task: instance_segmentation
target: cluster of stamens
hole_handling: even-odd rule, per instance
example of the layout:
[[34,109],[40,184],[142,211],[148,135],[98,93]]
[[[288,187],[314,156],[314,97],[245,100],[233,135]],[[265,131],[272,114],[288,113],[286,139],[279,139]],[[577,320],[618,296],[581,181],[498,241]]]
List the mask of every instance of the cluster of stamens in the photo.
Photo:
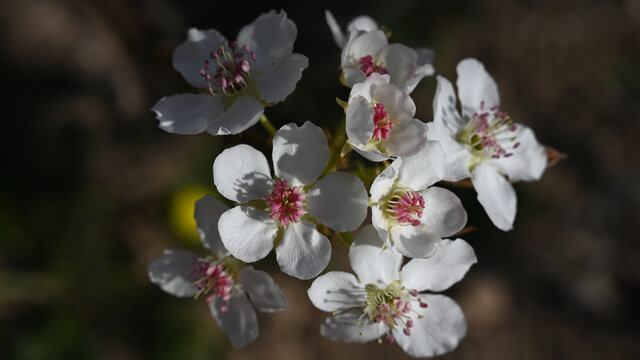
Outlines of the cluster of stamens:
[[[420,308],[427,308],[428,306],[418,295],[418,291],[405,289],[401,284],[399,280],[394,280],[385,288],[380,288],[372,284],[365,285],[366,297],[365,304],[362,315],[355,325],[360,325],[365,316],[371,321],[388,325],[388,331],[385,335],[378,334],[378,341],[381,343],[383,338],[390,343],[396,342],[390,331],[400,328],[406,336],[410,336],[411,329],[414,325],[413,317],[417,316],[418,320],[424,317],[412,309],[411,301],[418,301]],[[362,331],[360,335],[365,335]]]
[[421,224],[420,218],[422,217],[425,206],[425,202],[423,196],[419,193],[410,189],[400,188],[395,188],[392,192],[383,209],[384,212],[398,223],[405,225],[420,226]]
[[304,207],[304,202],[306,199],[306,195],[301,186],[289,186],[289,185],[286,179],[275,181],[273,189],[268,196],[263,197],[271,212],[270,218],[278,222],[280,226],[285,227],[291,223],[296,223],[300,221],[300,218],[306,214]]
[[390,119],[389,114],[385,110],[385,106],[381,103],[377,103],[373,108],[374,112],[373,119],[374,125],[374,129],[373,133],[372,138],[378,141],[387,140],[389,137],[394,124],[392,120]]
[[198,290],[195,296],[196,300],[200,296],[204,294],[208,303],[211,303],[215,297],[227,303],[219,308],[222,313],[228,311],[228,302],[231,296],[231,291],[235,281],[233,276],[227,270],[223,264],[210,258],[194,260],[192,274],[193,278],[199,278],[194,283]]
[[505,142],[513,142],[517,138],[511,134],[516,131],[517,127],[513,122],[509,115],[499,110],[497,105],[485,112],[485,104],[482,100],[480,107],[480,111],[473,114],[462,131],[455,136],[459,142],[469,145],[473,150],[483,152],[490,155],[493,159],[507,158],[513,155],[511,151],[517,149],[521,143],[517,142],[509,149],[505,149],[503,146]]
[[241,48],[235,40],[231,45],[231,50],[225,49],[224,45],[216,51],[211,51],[209,59],[204,59],[204,68],[200,68],[200,74],[207,83],[207,91],[213,95],[217,94],[232,95],[244,91],[250,82],[251,78],[251,70],[256,60],[256,54],[246,44]]
[[370,55],[360,58],[359,62],[360,66],[360,70],[368,77],[374,73],[385,74],[389,74],[388,70],[381,65],[379,65],[375,62],[373,57]]

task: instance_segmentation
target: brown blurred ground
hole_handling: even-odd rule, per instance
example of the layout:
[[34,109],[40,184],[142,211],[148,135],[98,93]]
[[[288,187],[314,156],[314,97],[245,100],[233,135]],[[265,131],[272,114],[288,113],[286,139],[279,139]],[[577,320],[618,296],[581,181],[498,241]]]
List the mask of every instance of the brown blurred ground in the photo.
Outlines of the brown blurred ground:
[[[168,247],[198,247],[175,231],[169,220],[173,198],[180,189],[196,184],[212,188],[211,163],[220,149],[241,142],[264,143],[264,130],[256,126],[241,137],[180,136],[163,133],[149,109],[161,96],[192,90],[171,67],[171,53],[190,27],[214,27],[230,38],[264,10],[283,7],[299,27],[295,50],[311,60],[293,96],[266,112],[276,125],[310,120],[322,126],[335,126],[342,115],[333,98],[346,98],[349,91],[338,84],[338,51],[325,24],[323,10],[329,7],[342,25],[357,14],[369,14],[393,31],[392,41],[434,48],[436,72],[454,80],[457,61],[470,55],[481,60],[499,84],[503,106],[515,120],[533,127],[540,141],[568,154],[568,159],[547,170],[541,182],[516,185],[519,201],[515,230],[502,234],[491,225],[469,189],[456,189],[469,213],[469,224],[481,229],[465,237],[477,251],[479,262],[448,294],[459,302],[468,317],[468,336],[447,359],[640,359],[639,331],[640,255],[638,232],[640,193],[640,153],[636,147],[640,134],[640,1],[564,1],[382,2],[334,2],[294,7],[297,2],[251,5],[234,2],[104,1],[5,0],[0,5],[0,35],[3,121],[0,187],[0,358],[23,359],[94,358],[98,359],[179,358],[282,359],[377,359],[406,357],[397,346],[336,344],[319,336],[318,325],[327,314],[313,309],[305,294],[310,282],[301,282],[280,273],[270,257],[257,265],[270,271],[290,300],[290,311],[260,316],[262,337],[243,350],[233,350],[210,317],[204,303],[171,298],[153,287],[146,278],[146,264]],[[413,93],[420,120],[431,121],[435,80],[429,77]],[[344,246],[335,243],[331,269],[347,268]]]

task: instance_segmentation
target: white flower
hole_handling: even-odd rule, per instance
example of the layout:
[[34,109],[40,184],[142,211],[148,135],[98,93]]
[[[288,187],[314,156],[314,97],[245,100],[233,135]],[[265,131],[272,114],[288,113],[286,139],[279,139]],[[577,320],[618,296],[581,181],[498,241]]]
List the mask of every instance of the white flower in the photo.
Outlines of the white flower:
[[273,11],[262,14],[252,23],[243,27],[236,38],[230,45],[220,33],[213,29],[207,30],[190,29],[186,41],[177,47],[173,55],[173,65],[191,85],[203,91],[197,94],[181,94],[162,98],[152,109],[160,122],[159,126],[167,132],[181,134],[196,134],[206,131],[213,135],[238,134],[259,121],[265,106],[283,101],[294,89],[308,63],[308,59],[304,56],[292,52],[297,32],[295,24],[287,18],[284,11],[277,13]]
[[328,264],[331,252],[330,241],[315,228],[314,219],[330,228],[341,232],[354,230],[364,221],[367,211],[367,193],[361,180],[353,175],[341,172],[332,172],[318,181],[329,159],[329,150],[323,130],[307,121],[301,128],[293,124],[283,126],[274,136],[272,155],[275,179],[271,177],[268,162],[262,153],[247,145],[240,145],[224,150],[215,160],[213,166],[214,184],[223,196],[240,204],[222,215],[219,222],[220,235],[223,243],[232,255],[246,262],[254,262],[265,257],[275,245],[276,258],[283,272],[301,279],[308,279],[317,276]]
[[346,131],[349,138],[349,143],[358,152],[371,161],[382,161],[394,157],[411,155],[420,149],[426,140],[427,127],[422,121],[413,118],[416,110],[413,100],[395,85],[390,83],[389,75],[372,74],[364,82],[354,85],[351,91],[346,112]]
[[436,243],[445,237],[453,235],[463,228],[467,219],[467,214],[457,196],[448,190],[430,186],[442,178],[444,154],[438,142],[428,140],[420,151],[411,156],[398,158],[375,179],[370,189],[371,194],[372,222],[381,238],[389,245],[407,257],[416,258],[423,258],[431,255]]
[[462,117],[456,109],[456,97],[453,87],[449,81],[443,77],[438,76],[438,85],[434,101],[434,121],[428,124],[428,138],[440,141],[446,153],[444,180],[455,181],[470,177],[478,195],[478,199],[495,225],[504,232],[512,229],[516,211],[516,195],[512,186],[505,176],[511,181],[530,181],[539,179],[546,167],[547,161],[546,151],[537,141],[532,130],[525,126],[513,122],[510,117],[499,109],[500,101],[497,86],[482,64],[474,59],[464,59],[457,66],[458,79],[457,83],[462,112]]
[[333,340],[362,343],[374,340],[396,342],[408,354],[415,357],[427,357],[440,355],[452,351],[466,334],[466,323],[461,309],[454,301],[446,296],[427,293],[443,291],[463,278],[468,269],[477,261],[472,248],[462,238],[454,241],[446,240],[440,242],[434,255],[426,259],[413,259],[401,268],[403,256],[390,249],[382,250],[380,240],[372,226],[366,226],[360,233],[349,251],[350,265],[357,276],[344,272],[330,272],[319,277],[314,281],[308,291],[309,298],[318,309],[334,313],[321,326],[321,334]]
[[363,31],[366,32],[378,30],[380,29],[376,21],[367,15],[361,15],[354,18],[347,26],[347,36],[345,36],[337,22],[329,10],[325,10],[325,19],[332,33],[334,40],[339,48],[343,49],[348,40],[348,36],[359,31]]
[[433,74],[434,70],[432,65],[433,59],[433,51],[426,49],[415,50],[399,43],[389,44],[385,33],[380,30],[360,30],[355,28],[350,33],[349,39],[342,52],[341,63],[344,79],[347,86],[351,87],[363,81],[374,73],[389,74],[391,83],[395,84],[405,93],[410,94],[422,78]]
[[215,198],[207,196],[197,201],[195,207],[195,215],[202,244],[214,254],[203,258],[192,252],[178,249],[166,250],[163,256],[152,261],[149,265],[148,274],[151,281],[169,294],[180,297],[205,297],[212,315],[235,347],[243,347],[254,341],[259,336],[259,331],[255,309],[265,312],[285,311],[288,307],[287,300],[273,280],[266,272],[247,266],[240,270],[241,264],[230,256],[221,243],[217,227],[218,218],[228,208]]

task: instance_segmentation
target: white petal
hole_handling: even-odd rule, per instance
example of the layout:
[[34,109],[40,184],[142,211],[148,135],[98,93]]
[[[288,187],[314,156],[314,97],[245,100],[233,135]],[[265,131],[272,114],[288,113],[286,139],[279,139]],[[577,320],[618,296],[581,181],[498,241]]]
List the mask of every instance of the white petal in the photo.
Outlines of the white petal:
[[419,66],[423,66],[429,64],[433,64],[435,56],[435,54],[433,50],[429,48],[414,48],[415,53],[416,51],[417,57],[417,65]]
[[[387,332],[387,325],[380,323],[370,321],[366,315],[364,317],[361,311],[354,310],[329,317],[321,325],[321,334],[326,337],[332,340],[348,343],[363,343],[371,341],[381,337]],[[360,321],[359,325],[355,325]]]
[[327,237],[316,230],[315,226],[311,223],[303,221],[298,223],[289,225],[284,231],[281,242],[276,249],[276,259],[282,271],[290,275],[303,280],[310,279],[318,275],[321,271],[325,269],[330,259],[331,253],[331,245]]
[[150,109],[156,113],[156,117],[159,121],[159,127],[167,132],[172,133],[186,135],[198,134],[206,130],[210,122],[216,122],[221,116],[223,107],[221,97],[204,94],[180,94],[162,98]]
[[148,270],[148,274],[150,281],[158,286],[167,293],[179,297],[193,297],[197,292],[197,288],[192,284],[196,279],[192,274],[194,267],[194,262],[199,258],[195,253],[178,249],[165,250],[163,256],[152,261],[149,265]]
[[371,101],[376,88],[381,85],[385,84],[389,84],[390,80],[389,75],[383,74],[373,73],[363,81],[352,86],[349,97],[349,103],[354,98],[360,96],[364,97],[370,104]]
[[413,155],[422,149],[427,140],[427,128],[426,124],[415,118],[403,123],[395,124],[392,130],[388,140],[385,145],[390,154],[395,156],[404,157]]
[[401,254],[388,248],[383,251],[383,243],[373,226],[369,225],[362,229],[359,233],[356,239],[349,249],[349,257],[351,266],[362,284],[372,284],[381,286],[385,286],[395,280],[399,280],[399,271],[402,264],[403,258]]
[[267,213],[253,207],[239,206],[226,211],[220,218],[218,225],[221,239],[223,244],[233,256],[245,262],[254,262],[263,258],[270,252],[273,247],[273,243],[277,233],[277,227],[269,217]]
[[461,60],[456,69],[458,75],[457,84],[459,97],[463,111],[467,116],[471,116],[476,111],[481,108],[481,104],[484,100],[484,109],[489,109],[500,104],[500,100],[497,86],[494,80],[485,69],[483,64],[477,60],[472,58]]
[[307,208],[309,209],[311,216],[315,217],[319,222],[334,230],[342,232],[354,230],[360,226],[366,217],[368,205],[368,198],[366,190],[363,183],[357,176],[343,172],[332,172],[320,180],[307,194]]
[[426,123],[428,129],[427,134],[427,139],[439,141],[445,153],[445,158],[443,180],[450,181],[458,181],[467,178],[471,176],[468,165],[471,157],[470,151],[464,146],[456,141],[451,132],[442,125],[435,122]]
[[346,45],[343,51],[341,63],[343,68],[347,66],[359,66],[359,60],[364,56],[371,55],[374,59],[377,55],[388,43],[386,36],[383,31],[377,30],[379,31],[363,32],[360,33],[356,36],[352,37]]
[[391,246],[386,220],[380,206],[375,205],[371,207],[372,215],[372,224],[376,230],[381,241],[389,246]]
[[291,53],[293,49],[293,44],[297,35],[297,29],[295,24],[286,15],[284,11],[277,13],[273,10],[266,13],[262,14],[252,23],[243,27],[238,34],[237,39],[239,46],[247,45],[250,49],[256,53],[256,69],[260,72],[265,72],[275,63]]
[[[255,341],[259,335],[259,331],[256,313],[245,292],[238,289],[233,289],[231,297],[227,303],[216,297],[209,305],[210,312],[220,327],[227,335],[232,345],[237,348],[243,347]],[[227,311],[221,312],[221,306],[228,306]]]
[[259,151],[248,145],[241,144],[224,150],[214,161],[213,168],[214,183],[220,193],[228,199],[241,203],[245,203],[249,201],[261,199],[267,195],[272,187],[272,181],[268,164],[264,155]]
[[440,292],[445,290],[462,279],[472,265],[478,261],[472,248],[468,243],[461,239],[456,239],[455,241],[447,240],[443,240],[437,244],[435,255],[425,259],[414,259],[408,262],[401,270],[401,281],[404,286],[409,289],[414,289],[420,292],[427,290],[433,292]]
[[274,104],[285,100],[288,95],[292,93],[295,89],[297,82],[301,79],[303,70],[308,67],[308,59],[300,54],[294,53],[286,56],[278,61],[274,66],[269,69],[267,73],[255,79],[255,84],[262,100],[270,104]]
[[359,15],[352,20],[347,26],[347,32],[362,31],[368,32],[372,31],[379,30],[379,27],[376,21],[370,17],[365,15]]
[[371,200],[373,202],[377,202],[383,197],[387,195],[391,189],[396,179],[399,175],[399,170],[402,163],[402,159],[398,158],[390,165],[385,168],[382,173],[375,178],[370,188]]
[[462,230],[467,220],[467,214],[459,198],[452,192],[446,189],[435,187],[431,187],[421,192],[425,203],[425,207],[421,221],[424,224],[442,237],[450,236]]
[[285,296],[270,275],[264,271],[256,270],[250,266],[245,266],[238,276],[238,280],[243,286],[255,308],[260,311],[265,312],[276,312],[288,309],[288,302]]
[[329,312],[340,311],[351,308],[363,306],[366,300],[366,293],[363,286],[356,278],[353,274],[337,271],[332,271],[316,278],[311,285],[307,292],[309,298],[315,307],[323,311]]
[[414,102],[409,95],[405,94],[400,88],[393,84],[382,84],[374,88],[373,98],[379,103],[383,104],[392,121],[397,124],[409,121],[415,115],[416,107]]
[[[426,76],[430,76],[434,74],[435,70],[432,64],[427,63],[417,67],[412,76],[405,84],[406,93],[411,94],[420,81]],[[423,60],[418,57],[418,63]]]
[[390,237],[396,250],[405,256],[412,258],[425,258],[433,254],[437,242],[441,240],[441,236],[431,229],[423,225],[416,226],[408,225],[396,225],[390,228]]
[[429,64],[418,67],[418,56],[415,50],[404,45],[395,43],[388,46],[381,50],[379,56],[379,60],[384,63],[384,67],[388,70],[391,78],[391,83],[395,84],[403,91],[408,94],[412,91],[421,79],[425,76],[433,74],[433,67]]
[[464,125],[464,122],[459,113],[456,107],[456,97],[454,89],[449,80],[441,76],[437,76],[437,86],[433,104],[434,114],[434,122],[446,129],[447,129],[448,133],[454,136],[461,130]]
[[285,125],[279,129],[273,139],[273,146],[272,157],[276,176],[280,178],[284,178],[293,185],[309,185],[314,183],[322,173],[329,160],[330,154],[328,146],[328,141],[324,132],[321,128],[308,121],[299,127],[294,124],[289,124]]
[[[516,124],[517,127],[514,133],[509,133],[517,138],[507,146],[507,151],[514,154],[507,158],[502,158],[491,161],[500,171],[508,176],[511,181],[531,181],[539,179],[546,168],[547,162],[547,156],[545,148],[538,143],[532,130],[524,125]],[[509,150],[514,144],[519,142],[520,144],[515,150]]]
[[492,166],[485,161],[476,166],[472,174],[471,180],[478,195],[478,200],[485,210],[495,226],[504,231],[512,230],[516,212],[516,204],[517,200],[515,192],[511,184]]
[[214,29],[202,30],[192,28],[188,30],[187,40],[178,46],[173,53],[173,67],[193,86],[197,88],[205,88],[207,84],[200,73],[200,69],[205,67],[205,60],[210,60],[210,53],[217,50],[223,45],[227,48],[227,39]]
[[418,308],[424,317],[421,320],[414,316],[414,326],[411,330],[410,336],[404,335],[400,329],[395,330],[393,334],[399,346],[408,354],[414,357],[431,357],[441,355],[454,350],[462,339],[466,334],[466,322],[461,308],[451,299],[445,296],[437,295],[422,294],[423,300],[429,306],[425,309],[419,308],[418,303],[414,303],[413,309]]
[[372,137],[374,129],[374,124],[373,119],[374,111],[369,101],[360,95],[350,100],[349,105],[346,110],[346,131],[349,139],[357,145],[362,145],[367,144]]
[[364,157],[368,160],[374,162],[379,162],[392,159],[391,157],[368,145],[359,145],[350,142],[350,145],[352,145],[354,151],[355,151],[359,154]]
[[361,71],[359,67],[349,65],[342,67],[344,77],[344,81],[349,87],[353,87],[353,86],[366,80],[367,76]]
[[264,112],[264,106],[260,101],[255,98],[246,96],[237,96],[233,102],[230,108],[223,112],[219,119],[210,123],[207,129],[207,132],[213,135],[220,135],[237,134],[256,124]]
[[199,235],[204,246],[209,249],[219,258],[225,257],[228,253],[221,242],[218,230],[218,222],[221,215],[229,209],[226,205],[214,197],[208,195],[196,201],[195,206],[194,217],[196,221]]
[[345,36],[337,22],[329,10],[325,10],[325,19],[329,27],[333,37],[336,44],[339,48],[343,48],[346,42]]
[[403,158],[400,166],[399,173],[398,182],[415,190],[422,190],[438,181],[442,179],[444,170],[444,165],[445,155],[439,142],[435,141],[427,141],[422,149],[414,154]]

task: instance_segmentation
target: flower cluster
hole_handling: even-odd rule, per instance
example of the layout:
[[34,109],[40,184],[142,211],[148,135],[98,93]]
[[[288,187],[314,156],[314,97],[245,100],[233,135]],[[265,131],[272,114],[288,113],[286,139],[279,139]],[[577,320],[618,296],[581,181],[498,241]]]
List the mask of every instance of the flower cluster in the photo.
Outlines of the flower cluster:
[[[347,101],[337,100],[346,113],[341,128],[330,131],[307,121],[301,127],[291,122],[276,131],[264,113],[265,107],[283,101],[294,89],[309,61],[292,50],[298,29],[284,12],[270,11],[243,28],[231,44],[215,30],[188,30],[188,39],[175,50],[172,64],[199,93],[163,97],[153,108],[163,130],[179,134],[195,134],[205,131],[213,135],[238,134],[259,121],[272,136],[271,166],[262,151],[243,143],[225,149],[213,160],[213,181],[217,190],[232,206],[209,196],[195,202],[195,217],[203,245],[214,253],[205,258],[184,250],[169,250],[149,265],[149,278],[164,291],[179,297],[204,297],[217,321],[235,347],[246,346],[259,336],[255,310],[270,312],[286,310],[287,300],[269,275],[246,264],[265,258],[273,249],[281,271],[298,279],[314,279],[307,296],[318,309],[333,313],[320,327],[320,333],[330,339],[351,342],[397,343],[407,354],[417,357],[436,356],[454,350],[468,331],[462,309],[449,297],[435,294],[461,280],[477,259],[471,246],[462,239],[449,240],[464,231],[468,216],[459,198],[451,191],[434,185],[441,181],[455,182],[470,178],[491,221],[503,231],[512,229],[516,211],[516,194],[510,182],[539,179],[547,165],[546,152],[528,127],[515,123],[501,108],[496,83],[477,59],[466,59],[458,63],[457,97],[451,82],[438,75],[432,123],[416,119],[416,104],[410,95],[422,78],[434,74],[432,50],[388,42],[388,35],[368,15],[355,18],[344,33],[330,11],[324,14],[337,46],[342,49],[340,81],[351,89]],[[349,244],[349,259],[355,275],[335,270],[319,275],[328,267],[336,240]],[[368,166],[358,156],[375,163],[373,171],[359,171]],[[456,109],[456,98],[460,98],[461,112]]]

